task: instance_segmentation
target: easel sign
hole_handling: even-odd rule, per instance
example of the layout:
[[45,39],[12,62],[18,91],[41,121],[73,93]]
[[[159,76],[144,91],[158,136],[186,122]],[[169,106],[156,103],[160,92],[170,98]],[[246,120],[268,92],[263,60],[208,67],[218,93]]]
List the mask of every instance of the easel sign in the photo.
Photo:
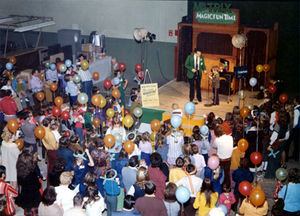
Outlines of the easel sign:
[[141,93],[142,103],[143,107],[152,107],[159,106],[158,86],[158,84],[156,83],[151,83],[149,84],[142,84],[140,85]]

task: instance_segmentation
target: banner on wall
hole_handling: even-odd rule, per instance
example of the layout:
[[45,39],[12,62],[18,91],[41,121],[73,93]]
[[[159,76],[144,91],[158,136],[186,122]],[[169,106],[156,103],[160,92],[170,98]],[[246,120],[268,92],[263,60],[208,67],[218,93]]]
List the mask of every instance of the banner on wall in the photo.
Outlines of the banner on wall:
[[159,101],[158,88],[158,84],[156,83],[151,83],[149,84],[141,84],[140,86],[142,102],[143,107],[152,107],[159,106]]

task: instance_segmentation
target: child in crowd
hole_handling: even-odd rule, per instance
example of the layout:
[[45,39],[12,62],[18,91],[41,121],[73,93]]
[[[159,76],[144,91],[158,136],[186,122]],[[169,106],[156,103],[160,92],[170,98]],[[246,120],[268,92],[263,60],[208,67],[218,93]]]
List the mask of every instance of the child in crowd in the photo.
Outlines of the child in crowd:
[[118,70],[116,72],[116,77],[119,78],[120,82],[119,84],[114,87],[117,88],[120,92],[120,97],[121,101],[120,106],[122,106],[126,107],[125,96],[125,90],[127,86],[128,82],[127,78],[126,80],[122,71]]
[[197,145],[193,144],[192,144],[191,148],[192,150],[193,156],[192,156],[194,160],[197,171],[196,176],[201,177],[199,176],[203,176],[202,175],[203,170],[206,165],[205,160],[203,156],[199,151],[199,149]]
[[176,166],[170,169],[169,174],[169,182],[173,182],[174,183],[181,179],[182,177],[186,176],[186,172],[184,170],[184,159],[180,157],[179,156],[176,160]]
[[78,133],[80,140],[80,144],[82,147],[83,137],[83,133],[84,117],[83,118],[82,114],[83,113],[81,109],[78,105],[73,105],[73,108],[72,106],[73,111],[72,115],[75,126],[75,131],[77,135]]
[[67,83],[65,89],[66,94],[69,95],[70,105],[71,107],[76,104],[77,98],[77,94],[78,96],[79,90],[78,85],[73,82],[72,77],[70,74],[66,74],[64,78]]
[[201,141],[200,140],[201,152],[199,147],[199,153],[200,151],[203,156],[205,160],[205,163],[207,163],[208,159],[208,153],[210,149],[209,134],[209,129],[206,125],[202,125],[200,129]]
[[231,191],[231,187],[225,184],[223,186],[223,193],[220,195],[219,200],[219,205],[225,205],[227,208],[227,214],[229,215],[231,209],[231,205],[235,203],[236,201],[234,196],[232,192]]
[[134,95],[138,96],[138,89],[137,88],[133,88],[130,90],[129,103],[128,101],[128,105],[130,108],[133,101],[131,99],[132,96]]
[[146,163],[148,167],[150,164],[150,156],[152,152],[152,146],[150,140],[150,136],[149,132],[144,132],[142,135],[142,139],[139,143],[139,147],[141,151],[141,159],[143,159],[147,162]]
[[213,96],[213,105],[219,105],[219,93],[220,83],[220,79],[219,70],[220,70],[218,66],[213,66],[215,67],[212,67],[211,71],[211,75],[208,77],[212,80]]

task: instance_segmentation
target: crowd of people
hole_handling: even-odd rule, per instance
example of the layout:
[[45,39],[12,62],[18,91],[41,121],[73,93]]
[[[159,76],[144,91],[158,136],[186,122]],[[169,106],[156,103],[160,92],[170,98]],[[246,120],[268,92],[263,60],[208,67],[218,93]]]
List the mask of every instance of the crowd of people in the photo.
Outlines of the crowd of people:
[[[92,74],[80,67],[83,57],[75,67],[69,66],[63,74],[60,67],[41,67],[32,70],[32,77],[26,81],[19,71],[14,71],[14,77],[3,79],[0,93],[1,135],[0,198],[0,215],[16,215],[16,205],[24,209],[24,215],[62,215],[71,216],[84,215],[93,216],[105,214],[109,216],[114,215],[176,216],[180,214],[206,216],[229,215],[231,211],[246,216],[270,214],[275,215],[300,215],[300,174],[298,168],[290,168],[287,176],[287,162],[289,158],[289,146],[294,145],[293,159],[299,161],[299,143],[300,113],[299,98],[295,97],[292,103],[282,103],[273,97],[259,107],[254,106],[248,115],[242,118],[239,106],[227,113],[224,120],[211,112],[205,116],[205,125],[194,126],[192,136],[187,136],[182,128],[173,126],[172,121],[150,123],[153,131],[138,133],[141,110],[139,87],[132,89],[127,104],[124,91],[128,83],[122,71],[116,70],[111,88],[118,91],[104,97],[98,87],[92,85]],[[261,198],[258,206],[240,186],[246,181],[252,184],[253,189],[261,190],[261,185],[256,181],[259,177],[279,180],[276,190],[276,203],[271,209],[266,199]],[[257,152],[261,153],[262,159],[257,165],[251,156]],[[240,139],[247,139],[248,147],[244,149],[239,146]],[[39,167],[43,161],[47,164],[47,172],[42,172]],[[183,112],[178,104],[174,114],[181,116]],[[276,173],[279,168],[283,168],[284,178]],[[101,104],[93,100],[94,95],[101,97]],[[45,97],[39,100],[41,91]],[[43,189],[42,185],[45,180],[47,186]],[[88,96],[77,96],[82,92]],[[132,117],[124,116],[124,112]]]

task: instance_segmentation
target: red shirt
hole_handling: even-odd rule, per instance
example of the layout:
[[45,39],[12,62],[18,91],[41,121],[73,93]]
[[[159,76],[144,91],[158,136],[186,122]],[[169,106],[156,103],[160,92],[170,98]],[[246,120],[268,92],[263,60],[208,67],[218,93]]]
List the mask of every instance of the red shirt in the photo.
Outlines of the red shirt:
[[6,208],[5,210],[6,214],[11,215],[15,212],[14,198],[18,196],[18,193],[16,189],[15,189],[10,185],[4,181],[5,180],[0,179],[0,194],[5,194],[7,198],[7,203]]
[[149,177],[151,181],[152,180],[156,185],[156,188],[155,197],[160,199],[164,199],[164,190],[166,186],[165,181],[166,181],[166,177],[162,171],[158,168],[152,168],[150,165],[148,168]]
[[231,124],[230,126],[229,122],[225,121],[222,123],[222,126],[224,126],[226,135],[230,135],[232,133]]
[[0,102],[0,111],[1,111],[6,115],[16,115],[16,113],[18,110],[18,109],[15,102],[10,96],[7,96],[3,98]]

